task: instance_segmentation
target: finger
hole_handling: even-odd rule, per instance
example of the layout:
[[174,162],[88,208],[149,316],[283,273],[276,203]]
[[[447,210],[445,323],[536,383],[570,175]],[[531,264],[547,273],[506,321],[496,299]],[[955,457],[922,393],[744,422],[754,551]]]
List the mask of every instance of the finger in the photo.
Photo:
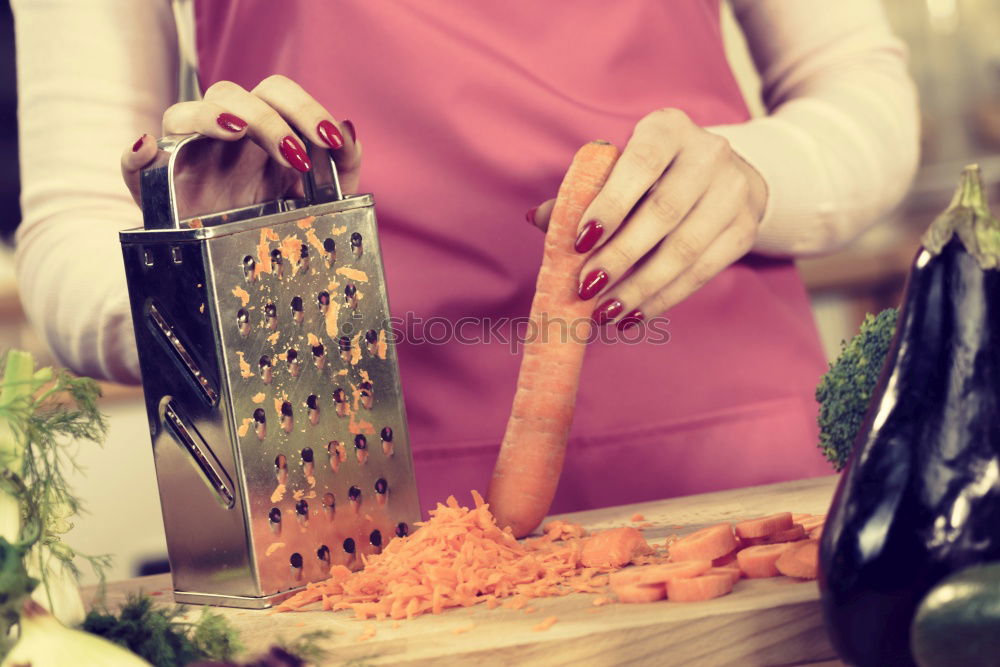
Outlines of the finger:
[[234,141],[244,137],[248,124],[245,120],[221,106],[209,101],[191,101],[174,104],[163,113],[163,135],[198,133],[218,139]]
[[123,178],[136,204],[141,205],[139,178],[141,170],[155,159],[157,152],[157,141],[148,134],[143,134],[134,144],[123,151],[121,157],[121,170]]
[[302,172],[311,170],[311,163],[304,146],[284,118],[270,105],[233,82],[219,81],[209,87],[205,93],[204,100],[220,106],[248,123],[247,134],[278,163]]
[[681,111],[674,110],[661,110],[648,115],[637,123],[632,135],[608,177],[604,186],[588,207],[581,218],[575,250],[582,253],[589,252],[612,236],[629,213],[647,191],[660,177],[678,153],[685,137],[694,126]]
[[[609,289],[599,298],[601,304],[594,310],[594,318],[600,325],[612,322],[650,298],[696,263],[703,254],[733,221],[740,215],[745,203],[745,193],[732,183],[736,176],[715,180],[703,197],[676,230],[665,238],[648,257],[632,274]],[[588,284],[582,284],[581,292],[588,288]]]
[[[581,298],[588,299],[619,279],[655,246],[676,229],[704,195],[709,187],[719,176],[720,168],[730,174],[743,176],[731,167],[726,168],[729,146],[725,139],[705,132],[687,143],[667,170],[615,234],[588,259],[580,273]],[[735,214],[734,210],[726,222]]]
[[756,239],[757,225],[749,214],[742,214],[733,224],[720,234],[698,259],[675,279],[658,292],[642,302],[636,310],[638,315],[631,313],[617,323],[620,330],[636,324],[647,316],[657,316],[677,305],[703,287],[713,278],[750,251]]
[[527,212],[526,217],[528,222],[542,231],[546,233],[551,214],[556,201],[555,199],[549,199],[538,206],[531,209]]
[[339,175],[342,179],[350,181],[360,166],[360,148],[353,125],[350,121],[337,122],[329,111],[296,82],[282,75],[272,75],[260,82],[251,92],[270,106],[312,143],[333,149]]

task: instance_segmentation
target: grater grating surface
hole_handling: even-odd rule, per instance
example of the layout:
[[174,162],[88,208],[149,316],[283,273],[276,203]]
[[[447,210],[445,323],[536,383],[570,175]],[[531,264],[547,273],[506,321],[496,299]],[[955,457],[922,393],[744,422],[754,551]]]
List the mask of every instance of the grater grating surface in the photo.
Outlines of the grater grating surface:
[[404,534],[420,516],[372,200],[368,195],[340,198],[332,163],[329,185],[305,184],[312,201],[286,200],[179,221],[172,180],[175,157],[191,137],[163,139],[161,159],[143,174],[145,229],[121,233],[176,597],[180,601],[255,607],[268,606],[307,582],[325,578],[332,564],[360,568],[362,555],[378,553],[393,536]]

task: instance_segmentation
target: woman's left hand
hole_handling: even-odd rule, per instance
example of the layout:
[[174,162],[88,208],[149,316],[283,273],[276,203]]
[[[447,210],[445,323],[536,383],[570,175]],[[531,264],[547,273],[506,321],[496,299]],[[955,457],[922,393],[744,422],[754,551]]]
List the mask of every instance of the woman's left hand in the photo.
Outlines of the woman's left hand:
[[[745,255],[754,244],[767,197],[767,188],[760,174],[732,151],[727,140],[695,125],[681,110],[663,109],[641,118],[602,190],[583,214],[575,246],[579,253],[592,252],[580,275],[579,298],[596,300],[593,317],[598,324],[616,323],[620,330],[636,324],[649,316],[657,316],[689,296],[721,271]],[[528,213],[529,221],[545,229],[555,200],[548,201]]]

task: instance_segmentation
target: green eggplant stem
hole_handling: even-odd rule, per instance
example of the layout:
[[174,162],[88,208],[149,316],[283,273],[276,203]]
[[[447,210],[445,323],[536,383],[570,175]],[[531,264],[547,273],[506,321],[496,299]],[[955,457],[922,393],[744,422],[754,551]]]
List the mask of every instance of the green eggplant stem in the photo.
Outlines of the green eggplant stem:
[[940,254],[949,241],[957,234],[966,251],[975,258],[982,270],[1000,268],[1000,221],[991,214],[979,166],[971,165],[964,169],[959,186],[948,208],[934,220],[922,238],[922,246],[933,255]]

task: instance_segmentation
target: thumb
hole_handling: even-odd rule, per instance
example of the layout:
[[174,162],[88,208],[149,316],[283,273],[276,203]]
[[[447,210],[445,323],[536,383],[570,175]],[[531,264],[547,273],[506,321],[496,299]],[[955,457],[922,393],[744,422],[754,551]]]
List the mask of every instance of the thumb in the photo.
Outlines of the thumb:
[[555,199],[549,199],[528,212],[526,216],[527,221],[542,231],[547,231],[548,223],[556,201]]
[[132,146],[124,150],[121,157],[121,170],[123,178],[137,205],[141,205],[139,182],[139,177],[141,169],[151,163],[156,157],[158,151],[156,139],[147,134],[143,134]]

